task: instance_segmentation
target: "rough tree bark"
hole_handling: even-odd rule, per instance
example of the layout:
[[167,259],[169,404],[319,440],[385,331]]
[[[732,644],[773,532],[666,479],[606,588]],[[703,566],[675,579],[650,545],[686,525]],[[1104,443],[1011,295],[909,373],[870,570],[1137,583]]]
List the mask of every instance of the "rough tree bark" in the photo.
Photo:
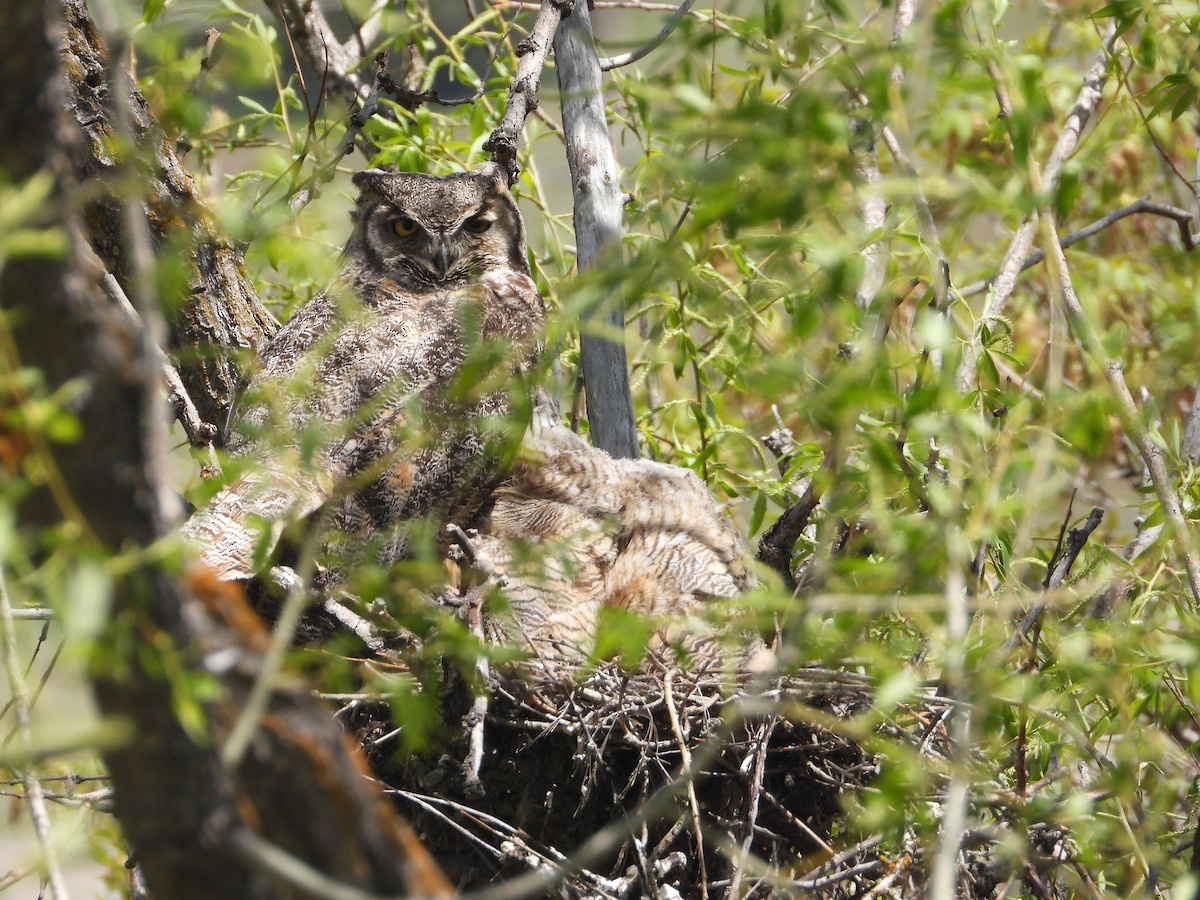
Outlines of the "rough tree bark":
[[[96,188],[85,196],[83,213],[89,239],[107,270],[116,277],[128,296],[135,297],[133,255],[121,223],[127,191],[134,186],[117,180],[122,168],[131,169],[129,153],[121,150],[121,134],[131,132],[141,159],[137,180],[155,249],[170,245],[192,254],[194,266],[190,293],[169,325],[169,349],[177,359],[180,376],[204,421],[222,428],[239,380],[235,356],[238,349],[257,351],[279,326],[262,305],[244,264],[244,254],[221,233],[178,156],[175,142],[160,129],[139,91],[131,86],[127,97],[114,96],[114,82],[107,73],[105,48],[83,0],[66,0],[61,4],[64,27],[65,104],[87,139],[76,143],[75,170]],[[128,129],[122,128],[113,103],[126,103]]]
[[[266,635],[238,592],[194,573],[180,578],[153,554],[140,553],[116,576],[114,612],[92,672],[101,713],[125,728],[127,738],[104,754],[115,787],[115,809],[153,896],[164,898],[270,898],[307,896],[322,878],[382,893],[446,894],[450,891],[424,851],[362,774],[366,766],[325,710],[301,684],[277,690],[249,750],[235,769],[222,764],[219,751],[256,671]],[[72,378],[84,385],[73,410],[85,430],[82,442],[57,447],[53,459],[70,498],[67,513],[81,537],[115,553],[151,545],[172,530],[178,510],[165,480],[166,425],[157,354],[144,329],[101,294],[94,257],[84,244],[82,224],[96,226],[94,196],[117,196],[110,183],[98,192],[103,173],[74,166],[96,148],[95,136],[63,118],[69,91],[85,85],[100,104],[108,97],[102,57],[85,74],[78,71],[72,36],[81,30],[95,36],[82,4],[70,1],[12,5],[0,38],[0,70],[6,87],[0,105],[0,126],[10,138],[0,144],[0,166],[12,180],[53,177],[55,187],[39,224],[68,234],[67,254],[8,259],[0,276],[0,299],[18,328],[19,363],[40,368],[52,388]],[[119,207],[101,208],[103,233],[115,241],[95,240],[119,270],[126,246]],[[306,861],[281,879],[279,859]],[[198,699],[195,679],[202,679],[212,700]],[[180,705],[197,713],[186,727],[178,713]],[[203,235],[208,225],[193,221],[190,225]],[[61,69],[56,53],[66,43]]]
[[[621,250],[621,216],[623,201],[615,158],[609,138],[601,83],[602,75],[586,3],[577,3],[571,16],[561,22],[554,37],[554,51],[561,96],[562,117],[572,184],[578,267],[582,271],[601,259],[613,259]],[[590,430],[594,444],[617,458],[636,458],[640,455],[629,381],[626,351],[623,340],[625,324],[623,299],[619,297],[581,322],[580,348]]]

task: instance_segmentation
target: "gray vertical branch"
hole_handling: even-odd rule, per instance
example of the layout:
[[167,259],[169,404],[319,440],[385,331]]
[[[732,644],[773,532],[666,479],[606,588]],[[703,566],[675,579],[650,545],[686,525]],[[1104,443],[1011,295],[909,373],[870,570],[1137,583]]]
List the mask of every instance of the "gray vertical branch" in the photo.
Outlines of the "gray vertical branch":
[[[562,21],[554,37],[554,48],[568,158],[572,183],[578,265],[581,271],[606,255],[614,259],[620,254],[622,197],[606,121],[599,63],[586,2],[576,4],[572,15]],[[637,458],[639,454],[624,342],[624,306],[619,300],[585,317],[581,325],[581,356],[591,434],[597,446],[618,458]]]

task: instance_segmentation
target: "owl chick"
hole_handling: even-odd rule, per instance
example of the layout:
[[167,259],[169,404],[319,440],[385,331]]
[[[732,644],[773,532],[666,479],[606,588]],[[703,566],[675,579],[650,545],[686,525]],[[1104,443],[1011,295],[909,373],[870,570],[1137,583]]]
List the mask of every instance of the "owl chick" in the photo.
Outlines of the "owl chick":
[[369,170],[353,176],[361,195],[354,210],[354,228],[343,253],[338,285],[297,311],[265,348],[227,445],[241,474],[184,525],[183,534],[199,547],[202,560],[224,579],[250,579],[262,565],[287,522],[304,519],[321,510],[326,541],[387,564],[406,554],[406,536],[397,525],[418,518],[467,522],[500,477],[505,430],[500,421],[511,408],[510,385],[534,360],[546,308],[529,274],[523,222],[502,168],[488,163],[476,171],[440,177]]
[[760,642],[749,636],[731,659],[706,623],[691,621],[707,600],[740,595],[754,585],[745,544],[722,505],[692,470],[647,460],[615,459],[584,441],[540,407],[517,462],[483,508],[477,521],[478,549],[503,576],[508,612],[490,617],[491,631],[547,665],[578,662],[592,651],[602,608],[615,608],[647,616],[660,624],[648,647],[657,654],[676,644],[685,647],[695,667],[711,668],[734,660],[740,668],[761,666]]

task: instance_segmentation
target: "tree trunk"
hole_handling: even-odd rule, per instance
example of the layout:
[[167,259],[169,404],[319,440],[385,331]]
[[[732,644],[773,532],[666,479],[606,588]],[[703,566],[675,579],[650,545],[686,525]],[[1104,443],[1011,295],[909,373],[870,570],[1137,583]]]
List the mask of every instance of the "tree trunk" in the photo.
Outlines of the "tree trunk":
[[[190,252],[194,264],[189,294],[171,305],[179,311],[170,324],[169,349],[176,358],[180,375],[203,420],[223,429],[239,379],[234,353],[239,349],[258,350],[279,326],[260,301],[244,264],[244,254],[221,234],[178,156],[174,140],[160,129],[139,91],[130,85],[126,98],[115,87],[126,79],[108,77],[105,48],[82,0],[63,0],[65,103],[87,140],[73,142],[75,170],[97,189],[88,192],[83,206],[88,238],[103,263],[131,298],[137,294],[136,256],[122,218],[132,180],[136,179],[154,250],[171,246],[174,252]],[[131,135],[135,147],[120,151],[123,135]]]
[[[586,2],[578,2],[556,30],[554,46],[568,161],[572,179],[578,268],[582,271],[600,260],[618,261],[621,251],[621,218],[623,199],[606,120],[599,63]],[[581,324],[581,357],[590,429],[594,444],[617,458],[638,458],[639,451],[623,337],[625,325],[623,298],[618,297],[584,318]]]
[[[224,765],[219,751],[256,675],[267,636],[237,589],[194,572],[180,578],[155,554],[140,554],[116,580],[111,628],[94,655],[93,678],[99,706],[120,739],[104,755],[113,780],[115,809],[153,896],[186,900],[216,897],[269,898],[305,896],[297,883],[330,880],[381,893],[449,893],[428,856],[364,775],[365,764],[327,712],[302,685],[276,690],[247,753],[236,767]],[[87,134],[63,114],[69,92],[85,85],[97,102],[108,95],[101,57],[90,58],[88,74],[79,72],[76,38],[95,33],[82,5],[69,2],[12,4],[0,40],[0,70],[6,87],[0,105],[0,165],[14,182],[41,177],[54,184],[38,225],[66,234],[67,252],[8,259],[0,278],[0,301],[16,323],[21,364],[41,368],[51,389],[70,380],[84,385],[72,410],[84,429],[82,441],[56,447],[53,458],[62,482],[56,499],[82,539],[114,553],[147,546],[169,534],[180,511],[165,477],[166,425],[157,354],[145,329],[105,298],[73,210],[83,209],[95,245],[126,278],[139,274],[119,267],[129,240],[111,182],[96,192],[106,173],[74,164],[108,152]],[[205,302],[217,307],[253,297],[219,280],[206,288]],[[264,851],[270,845],[305,863],[281,878],[280,855]],[[189,226],[216,247],[222,243],[209,222],[193,220]],[[172,177],[159,172],[149,179],[153,191]],[[63,79],[56,52],[67,41]],[[141,108],[146,135],[155,132],[145,108]],[[98,192],[109,199],[85,206]],[[219,284],[236,296],[215,293]]]

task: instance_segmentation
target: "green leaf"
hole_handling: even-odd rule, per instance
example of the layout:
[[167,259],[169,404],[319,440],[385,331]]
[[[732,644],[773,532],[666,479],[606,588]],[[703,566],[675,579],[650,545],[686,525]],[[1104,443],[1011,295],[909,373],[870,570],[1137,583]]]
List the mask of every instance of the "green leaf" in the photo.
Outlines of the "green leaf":
[[163,11],[166,4],[166,0],[143,0],[142,9],[142,21],[145,23],[152,23]]

